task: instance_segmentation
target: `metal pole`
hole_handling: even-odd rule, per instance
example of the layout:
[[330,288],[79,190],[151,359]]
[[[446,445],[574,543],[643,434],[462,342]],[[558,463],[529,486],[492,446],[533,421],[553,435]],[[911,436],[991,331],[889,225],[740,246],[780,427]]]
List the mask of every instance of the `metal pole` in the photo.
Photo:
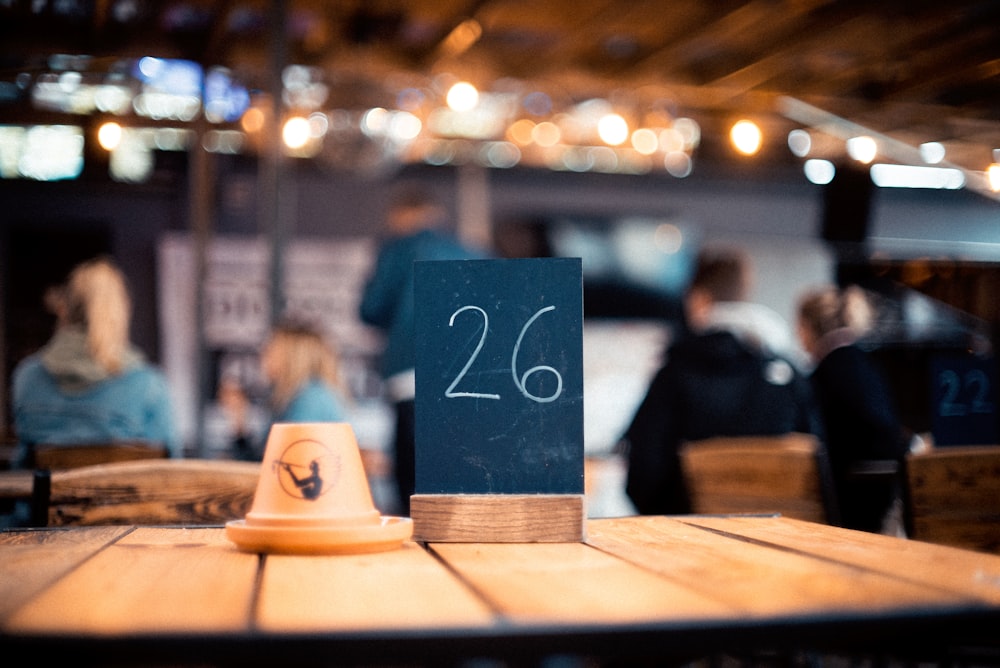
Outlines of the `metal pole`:
[[492,230],[489,173],[485,168],[477,165],[463,165],[457,171],[457,234],[463,242],[472,246],[486,249],[492,245]]
[[196,267],[195,308],[196,336],[195,403],[196,409],[194,455],[203,459],[207,454],[204,441],[204,408],[211,394],[209,368],[210,362],[205,333],[206,320],[204,287],[208,277],[207,258],[213,226],[216,172],[213,156],[203,146],[206,124],[203,117],[195,125],[195,139],[189,153],[188,191],[194,243],[194,254]]
[[281,0],[271,0],[269,24],[271,28],[269,90],[271,97],[271,109],[265,134],[265,159],[261,161],[262,229],[270,244],[270,322],[274,323],[283,312],[285,303],[284,286],[284,264],[283,259],[287,236],[284,195],[284,158],[281,141],[283,73],[287,58],[285,1]]

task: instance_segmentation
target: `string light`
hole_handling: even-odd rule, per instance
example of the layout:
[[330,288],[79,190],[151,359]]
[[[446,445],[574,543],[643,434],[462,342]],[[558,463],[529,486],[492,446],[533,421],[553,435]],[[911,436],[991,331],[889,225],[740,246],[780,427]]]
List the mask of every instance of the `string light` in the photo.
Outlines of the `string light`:
[[479,99],[479,93],[475,86],[468,82],[461,81],[456,83],[449,88],[446,97],[446,104],[453,110],[459,112],[470,111],[478,105]]
[[754,155],[759,151],[762,145],[762,132],[755,122],[747,120],[740,120],[732,126],[730,133],[730,138],[733,145],[737,151],[745,155]]
[[864,164],[868,164],[872,162],[877,154],[877,145],[874,139],[868,136],[859,136],[850,138],[847,142],[847,151],[849,156],[855,160]]
[[939,142],[924,142],[919,147],[919,151],[922,159],[928,164],[937,164],[943,161],[946,153],[945,147]]
[[796,156],[802,158],[806,157],[810,152],[812,148],[812,138],[808,131],[801,129],[796,129],[789,132],[787,140],[790,151]]
[[653,130],[646,128],[640,128],[633,133],[631,139],[632,145],[641,155],[651,155],[655,153],[659,146],[657,134]]
[[106,122],[99,127],[98,132],[98,141],[101,147],[108,151],[112,151],[119,146],[122,136],[122,128],[117,122]]
[[991,189],[995,192],[1000,192],[1000,163],[992,163],[987,169],[987,178]]
[[298,116],[288,119],[285,123],[282,130],[282,139],[286,146],[291,149],[300,149],[304,147],[309,140],[311,134],[309,121],[303,117]]
[[599,119],[597,127],[599,137],[606,143],[613,146],[620,145],[628,139],[629,135],[629,129],[628,124],[622,116],[616,113],[611,113],[603,116]]

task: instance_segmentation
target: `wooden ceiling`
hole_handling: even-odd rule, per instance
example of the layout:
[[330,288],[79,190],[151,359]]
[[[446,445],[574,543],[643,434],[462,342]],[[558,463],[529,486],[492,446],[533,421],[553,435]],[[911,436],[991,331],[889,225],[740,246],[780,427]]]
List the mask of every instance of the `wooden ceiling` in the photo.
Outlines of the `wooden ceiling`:
[[[259,0],[1,0],[0,5],[0,77],[8,79],[53,53],[85,53],[95,56],[149,55],[177,56],[227,66],[250,85],[268,89],[276,61],[314,65],[338,85],[341,98],[376,99],[398,79],[449,72],[489,89],[516,80],[547,91],[555,98],[577,101],[598,96],[637,106],[662,105],[669,113],[692,116],[710,133],[741,117],[751,117],[778,133],[799,125],[821,128],[837,147],[843,139],[862,130],[883,140],[888,156],[901,162],[919,162],[915,147],[928,140],[945,143],[948,163],[970,170],[984,170],[1000,147],[1000,3],[995,0],[465,0]],[[273,35],[284,32],[288,39],[275,49]]]

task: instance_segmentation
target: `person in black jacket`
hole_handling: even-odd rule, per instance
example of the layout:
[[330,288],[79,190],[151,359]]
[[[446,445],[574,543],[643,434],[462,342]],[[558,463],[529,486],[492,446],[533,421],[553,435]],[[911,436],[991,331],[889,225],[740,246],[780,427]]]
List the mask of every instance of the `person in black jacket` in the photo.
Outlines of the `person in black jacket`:
[[628,454],[627,494],[640,514],[679,514],[691,512],[690,500],[684,484],[678,452],[682,443],[716,436],[777,435],[794,432],[821,434],[821,423],[806,379],[780,351],[787,351],[791,335],[780,316],[764,306],[747,302],[750,284],[750,262],[740,251],[703,251],[684,301],[688,331],[669,347],[665,364],[655,375],[622,440]]
[[810,378],[821,413],[833,478],[839,504],[841,521],[845,527],[873,532],[887,531],[885,523],[897,497],[899,481],[890,477],[876,478],[855,475],[856,465],[867,460],[896,460],[900,465],[908,447],[908,438],[898,419],[889,388],[880,371],[857,342],[868,330],[871,319],[871,309],[863,290],[855,285],[842,288],[831,286],[803,293],[798,306],[798,337],[815,365]]

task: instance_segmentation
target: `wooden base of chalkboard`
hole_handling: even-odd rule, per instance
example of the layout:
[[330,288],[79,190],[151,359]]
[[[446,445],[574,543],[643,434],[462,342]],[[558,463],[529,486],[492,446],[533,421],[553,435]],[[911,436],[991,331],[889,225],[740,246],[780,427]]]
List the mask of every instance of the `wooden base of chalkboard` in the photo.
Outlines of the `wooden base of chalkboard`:
[[413,540],[429,542],[581,542],[585,536],[585,495],[565,494],[417,494],[410,497],[410,512],[414,526]]

